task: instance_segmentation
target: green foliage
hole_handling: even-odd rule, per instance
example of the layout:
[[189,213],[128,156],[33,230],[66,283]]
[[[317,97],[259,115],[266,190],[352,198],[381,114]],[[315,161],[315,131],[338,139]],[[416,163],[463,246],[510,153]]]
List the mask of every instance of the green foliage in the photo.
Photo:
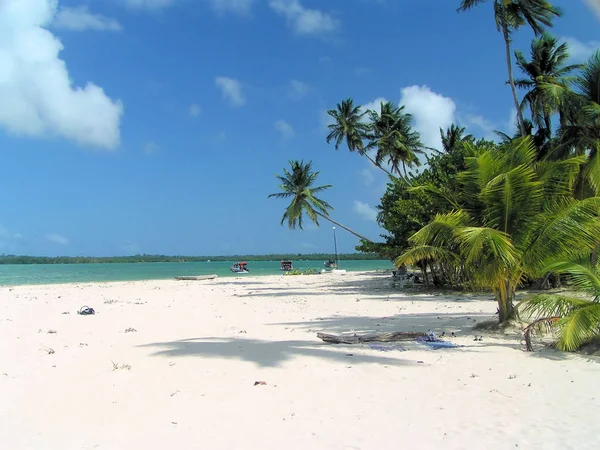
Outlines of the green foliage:
[[588,254],[600,243],[600,198],[592,197],[581,201],[572,197],[572,182],[579,170],[580,157],[569,164],[554,162],[562,171],[550,167],[551,163],[537,164],[536,151],[531,138],[520,138],[498,148],[493,147],[482,151],[471,150],[472,156],[465,158],[467,169],[458,175],[456,203],[460,206],[447,213],[438,213],[435,218],[409,238],[410,249],[397,258],[396,265],[413,264],[424,260],[429,262],[432,268],[439,264],[442,274],[446,264],[460,265],[464,284],[494,290],[498,303],[501,323],[512,316],[514,293],[524,279],[543,274],[548,261],[559,259],[569,260]]

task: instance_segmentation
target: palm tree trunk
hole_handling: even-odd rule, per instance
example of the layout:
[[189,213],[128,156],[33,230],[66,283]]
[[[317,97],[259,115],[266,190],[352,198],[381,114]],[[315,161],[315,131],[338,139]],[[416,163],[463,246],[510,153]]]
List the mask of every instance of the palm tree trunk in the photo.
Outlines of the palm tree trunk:
[[373,160],[366,152],[362,154],[371,162],[378,168],[385,172],[388,176],[395,178],[398,178],[389,171],[380,165],[375,162],[377,161]]
[[526,136],[527,132],[526,130],[522,113],[519,103],[513,73],[511,51],[511,42],[508,27],[506,24],[503,27],[503,34],[505,43],[506,55],[506,59],[508,71],[509,83],[511,87],[512,94],[514,103],[517,113],[517,119],[520,131],[521,131],[521,136]]
[[514,297],[514,292],[509,282],[505,280],[500,288],[496,293],[498,305],[499,323],[504,323],[514,317],[515,311],[513,299]]
[[327,216],[324,215],[318,212],[315,213],[322,218],[327,220],[337,226],[347,231],[357,237],[370,243],[374,243],[373,241],[357,233],[345,226]]

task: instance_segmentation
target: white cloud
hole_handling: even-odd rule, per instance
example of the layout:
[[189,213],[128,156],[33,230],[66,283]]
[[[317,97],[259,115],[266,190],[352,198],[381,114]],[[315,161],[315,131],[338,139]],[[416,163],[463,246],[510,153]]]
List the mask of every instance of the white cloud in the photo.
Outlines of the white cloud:
[[246,99],[242,91],[242,87],[241,83],[237,80],[232,78],[224,77],[218,77],[214,79],[216,85],[222,92],[223,97],[233,106],[237,107],[242,106],[246,103]]
[[155,142],[153,141],[149,141],[144,145],[143,150],[146,155],[151,155],[156,153],[160,150],[160,146]]
[[53,233],[49,233],[45,236],[48,241],[61,245],[65,245],[69,244],[69,240],[67,238],[57,234]]
[[291,80],[290,85],[290,97],[294,100],[300,100],[306,96],[310,90],[310,86],[303,82],[298,80]]
[[291,139],[294,137],[295,133],[293,128],[290,124],[283,120],[279,120],[275,121],[274,126],[275,130],[280,133],[282,139],[287,140]]
[[289,26],[299,35],[314,36],[335,33],[340,27],[340,23],[329,14],[319,10],[306,8],[301,4],[299,0],[270,0],[269,5],[273,11],[285,18]]
[[441,148],[440,128],[445,129],[455,122],[456,105],[452,99],[434,92],[428,86],[418,86],[414,85],[402,89],[400,104],[406,106],[406,112],[412,114],[414,121],[414,127],[421,135],[421,140],[425,146],[437,149]]
[[573,37],[564,37],[564,39],[568,45],[570,59],[574,61],[579,63],[587,61],[593,54],[596,51],[600,50],[600,41],[593,41],[583,42]]
[[254,0],[209,0],[213,8],[217,13],[221,14],[228,13],[232,13],[238,15],[245,16],[250,14],[252,5],[254,2]]
[[79,6],[77,7],[61,7],[54,20],[53,26],[60,29],[75,31],[83,31],[87,30],[102,31],[110,31],[117,32],[122,30],[122,26],[117,20],[100,15],[92,13],[87,6]]
[[134,9],[147,10],[152,10],[156,11],[170,6],[174,4],[177,0],[124,0],[125,5],[129,7]]
[[597,17],[599,21],[600,19],[600,0],[584,0],[585,2],[588,6],[595,14]]
[[191,104],[189,107],[188,112],[190,116],[194,118],[198,117],[201,113],[202,112],[202,108],[197,104]]
[[365,186],[371,186],[373,183],[375,179],[373,172],[371,168],[364,168],[360,173],[363,179]]
[[376,209],[366,203],[359,201],[354,201],[353,209],[355,213],[356,213],[364,219],[366,220],[375,222],[377,218],[378,213]]
[[0,126],[12,134],[38,137],[59,136],[83,146],[92,146],[108,149],[115,149],[120,143],[120,120],[124,110],[121,102],[111,100],[99,86],[89,82],[84,88],[73,86],[65,62],[58,57],[63,47],[60,41],[45,28],[51,25],[56,9],[56,0],[3,0],[0,4],[0,99]]

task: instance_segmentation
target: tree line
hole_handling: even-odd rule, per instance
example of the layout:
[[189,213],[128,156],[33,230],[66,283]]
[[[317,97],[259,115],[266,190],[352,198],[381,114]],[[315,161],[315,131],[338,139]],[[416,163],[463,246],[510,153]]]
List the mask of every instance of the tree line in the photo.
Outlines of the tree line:
[[[145,255],[101,257],[61,256],[57,257],[35,256],[5,255],[0,255],[0,265],[19,264],[79,264],[102,263],[166,263],[205,262],[209,261],[213,262],[252,261],[269,261],[292,260],[321,261],[326,261],[333,256],[331,254],[314,253],[310,254],[285,254],[251,255],[209,256],[187,256]],[[342,260],[378,260],[382,258],[376,253],[362,252],[364,253],[341,254],[337,257]]]

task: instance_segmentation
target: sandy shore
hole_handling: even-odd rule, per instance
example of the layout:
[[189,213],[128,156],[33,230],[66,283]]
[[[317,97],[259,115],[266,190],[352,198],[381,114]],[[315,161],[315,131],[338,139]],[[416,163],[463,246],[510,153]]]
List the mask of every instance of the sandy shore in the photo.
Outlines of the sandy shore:
[[[333,275],[218,279],[198,282],[158,281],[0,288],[0,449],[392,449],[476,449],[583,449],[600,448],[597,419],[600,408],[600,394],[595,392],[600,375],[599,361],[552,351],[525,353],[520,335],[485,335],[483,341],[473,341],[473,323],[492,318],[496,305],[485,296],[462,295],[408,294],[393,288],[390,279],[381,275],[350,273],[342,277]],[[414,342],[402,343],[404,350],[382,351],[365,346],[335,346],[318,341],[315,332],[428,331],[455,333],[460,348],[433,350]],[[79,316],[76,310],[87,304],[98,312],[93,316]]]

